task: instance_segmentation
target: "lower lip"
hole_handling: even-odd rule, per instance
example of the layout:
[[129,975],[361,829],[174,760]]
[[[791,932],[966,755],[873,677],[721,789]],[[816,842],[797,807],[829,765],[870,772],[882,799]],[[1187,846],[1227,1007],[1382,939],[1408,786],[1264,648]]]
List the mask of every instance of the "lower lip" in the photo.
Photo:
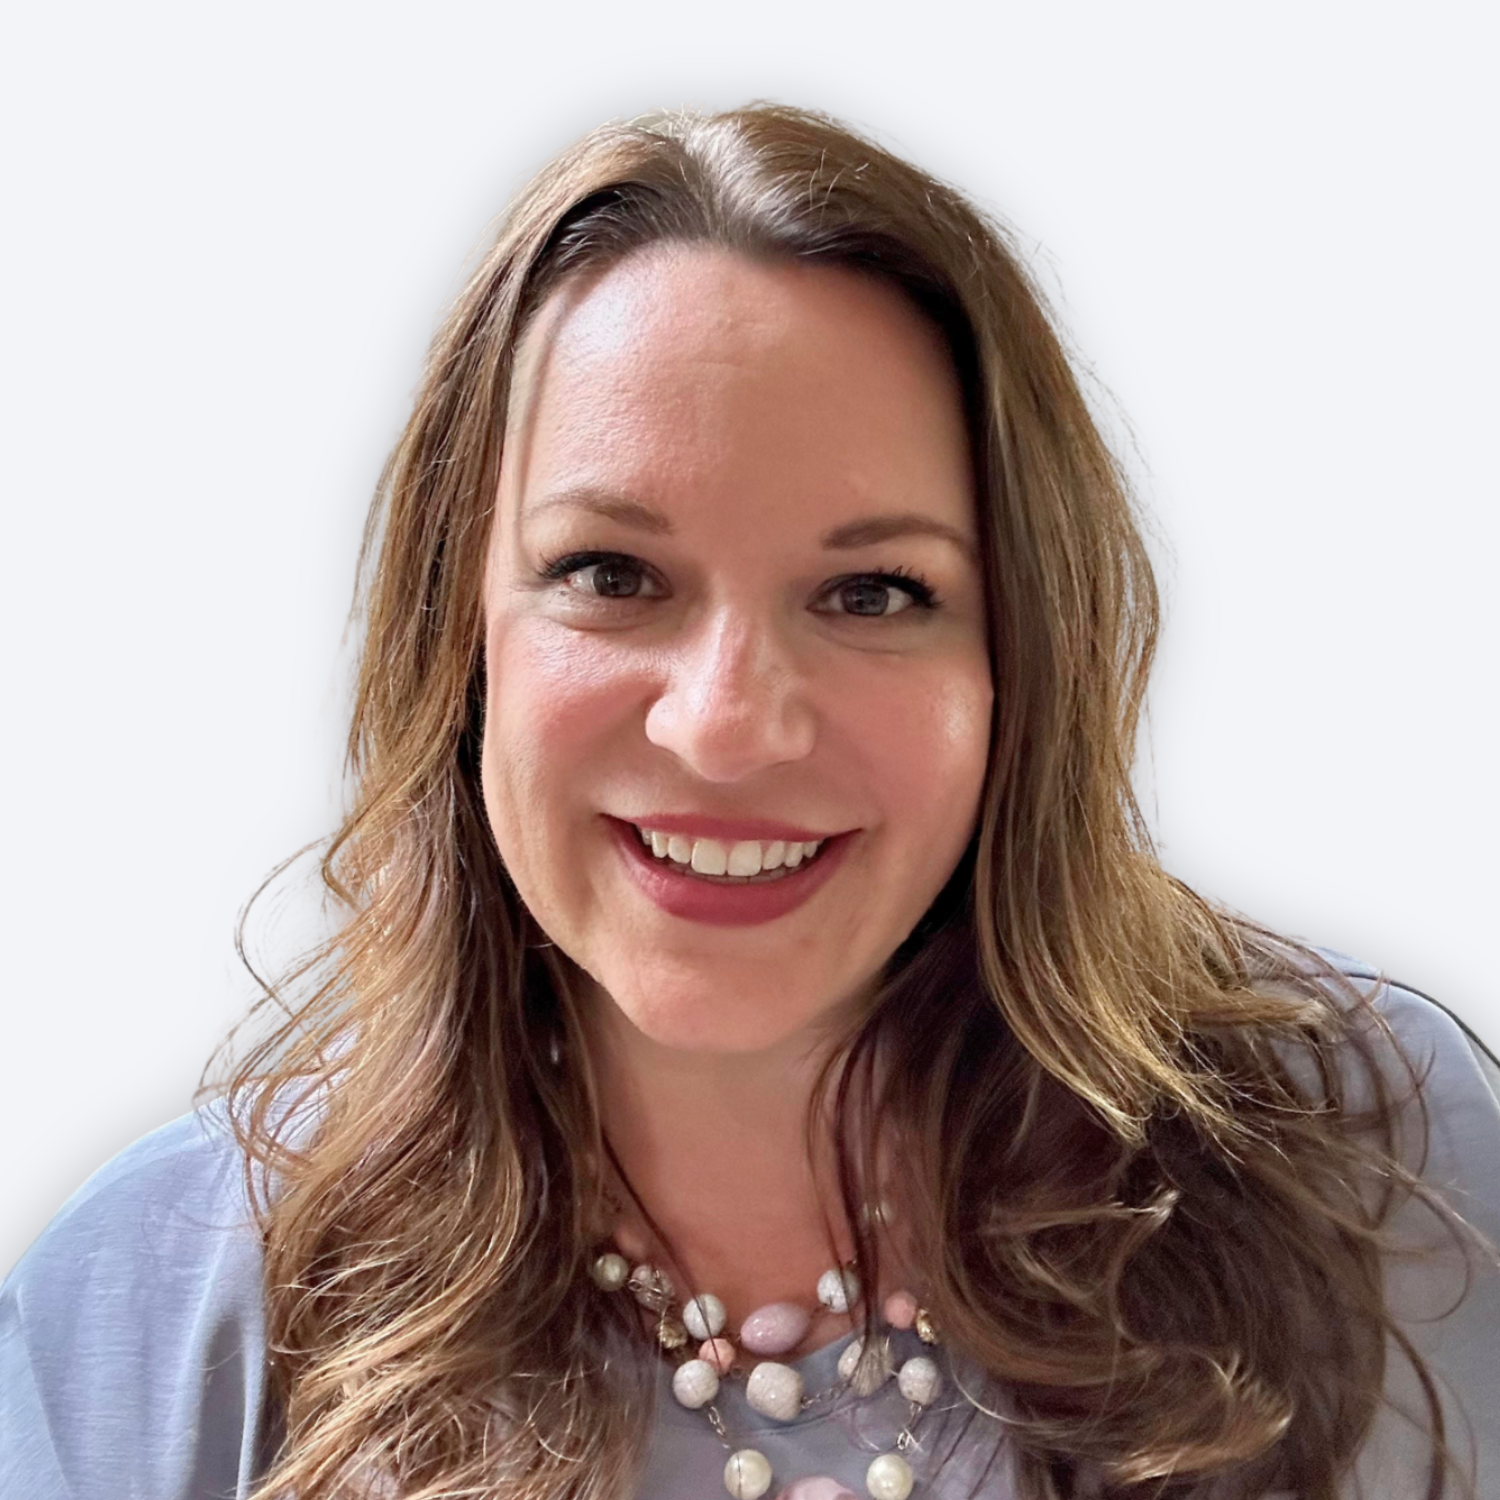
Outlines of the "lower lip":
[[653,855],[642,841],[638,830],[628,822],[606,817],[630,873],[644,893],[664,912],[686,920],[721,926],[752,926],[772,921],[798,908],[826,883],[841,862],[854,833],[835,835],[826,840],[816,856],[779,880],[732,885],[713,882],[684,873]]

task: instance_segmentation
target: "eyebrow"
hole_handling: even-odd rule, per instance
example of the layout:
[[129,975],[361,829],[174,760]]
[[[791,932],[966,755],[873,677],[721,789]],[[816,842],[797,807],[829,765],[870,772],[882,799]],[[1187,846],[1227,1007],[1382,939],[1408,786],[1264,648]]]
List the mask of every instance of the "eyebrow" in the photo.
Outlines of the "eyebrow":
[[[906,536],[925,535],[948,541],[972,560],[975,554],[973,541],[957,528],[932,517],[906,512],[863,518],[834,527],[819,538],[822,546],[829,550],[851,550]],[[671,535],[675,529],[669,517],[643,502],[587,488],[560,491],[528,508],[532,515],[557,506],[567,506],[609,518],[629,528],[657,535]]]
[[527,514],[534,515],[559,506],[568,506],[612,519],[627,527],[658,535],[670,535],[675,529],[670,519],[660,512],[641,502],[587,488],[560,491],[527,508]]
[[837,550],[864,547],[900,537],[916,535],[932,536],[948,541],[972,560],[974,553],[974,544],[962,531],[942,521],[915,513],[899,513],[866,518],[846,523],[825,533],[820,541],[825,548]]

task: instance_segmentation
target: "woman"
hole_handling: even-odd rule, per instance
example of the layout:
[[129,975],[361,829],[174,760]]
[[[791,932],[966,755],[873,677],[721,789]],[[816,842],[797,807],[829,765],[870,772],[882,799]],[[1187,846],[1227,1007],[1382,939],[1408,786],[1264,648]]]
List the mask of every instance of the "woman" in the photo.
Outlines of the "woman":
[[1281,1495],[1457,1495],[1500,1484],[1500,1422],[1487,1391],[1500,1315],[1493,1235],[1500,1226],[1500,1113],[1454,1024],[1428,1002],[1207,906],[1157,865],[1129,792],[1133,737],[1155,634],[1156,595],[1127,498],[1037,296],[997,230],[954,192],[820,116],[760,107],[595,131],[523,193],[442,331],[371,518],[364,657],[350,742],[357,796],[323,868],[348,917],[290,1021],[240,1067],[224,1102],[133,1147],[74,1199],[6,1285],[0,1474],[23,1495],[691,1497]]

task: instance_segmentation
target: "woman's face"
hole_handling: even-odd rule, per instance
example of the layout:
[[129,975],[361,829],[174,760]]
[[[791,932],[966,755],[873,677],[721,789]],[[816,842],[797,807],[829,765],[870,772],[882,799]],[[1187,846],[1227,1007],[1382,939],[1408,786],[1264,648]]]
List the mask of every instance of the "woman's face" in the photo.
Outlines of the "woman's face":
[[940,338],[894,289],[846,269],[756,261],[717,249],[665,245],[563,287],[542,310],[521,348],[485,584],[487,694],[482,784],[495,841],[523,899],[541,926],[648,1038],[675,1048],[745,1053],[795,1041],[861,998],[948,879],[972,834],[985,770],[992,701],[970,461],[958,385]]

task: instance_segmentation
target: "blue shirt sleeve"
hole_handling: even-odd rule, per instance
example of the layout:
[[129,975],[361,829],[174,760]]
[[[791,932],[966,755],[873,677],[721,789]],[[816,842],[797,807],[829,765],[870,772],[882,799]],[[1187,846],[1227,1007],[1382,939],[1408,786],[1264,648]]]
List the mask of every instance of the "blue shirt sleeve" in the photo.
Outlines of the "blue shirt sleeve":
[[[1489,1241],[1489,1246],[1460,1249],[1422,1205],[1408,1201],[1387,1226],[1405,1252],[1385,1257],[1385,1291],[1389,1310],[1434,1374],[1447,1428],[1447,1440],[1479,1496],[1500,1496],[1500,1270],[1493,1247],[1500,1243],[1500,1103],[1476,1053],[1450,1015],[1427,998],[1396,985],[1384,985],[1373,1001],[1424,1081],[1428,1126],[1424,1161],[1420,1113],[1414,1103],[1401,1112],[1398,1155]],[[1428,1444],[1411,1418],[1427,1428],[1427,1405],[1408,1361],[1390,1340],[1385,1385],[1386,1405],[1379,1413],[1355,1466],[1369,1500],[1425,1495]],[[1398,1089],[1407,1082],[1402,1069],[1382,1066]]]
[[233,1500],[249,1492],[265,1461],[264,1338],[259,1238],[249,1214],[240,1155],[220,1111],[209,1109],[176,1121],[137,1142],[94,1176],[63,1208],[0,1288],[0,1494],[11,1500]]

